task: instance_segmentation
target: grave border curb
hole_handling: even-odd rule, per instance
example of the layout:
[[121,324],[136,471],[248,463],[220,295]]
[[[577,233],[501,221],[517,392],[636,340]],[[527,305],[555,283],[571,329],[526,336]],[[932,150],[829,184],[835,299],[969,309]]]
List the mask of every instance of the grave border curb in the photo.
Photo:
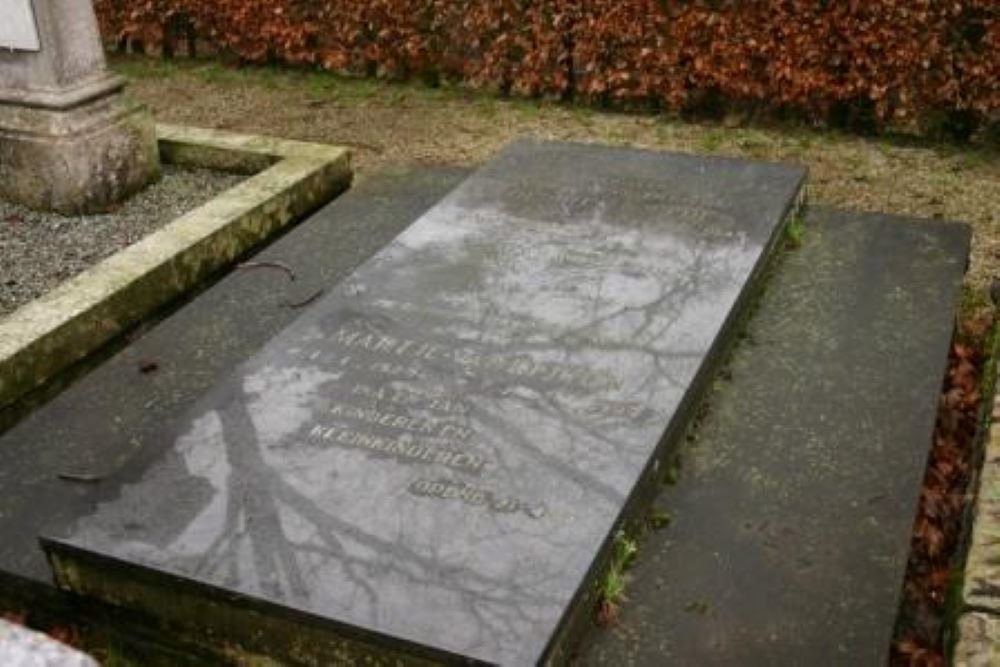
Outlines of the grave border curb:
[[0,412],[10,407],[41,386],[221,270],[276,233],[322,205],[351,185],[350,151],[343,147],[172,125],[159,124],[156,128],[162,162],[197,168],[206,168],[251,175],[244,181],[61,284],[49,292],[0,319]]
[[967,540],[967,550],[962,574],[959,607],[952,630],[955,637],[951,662],[957,667],[975,667],[995,664],[1000,657],[1000,321],[993,325],[987,345],[986,390],[981,425],[983,436],[980,463],[974,482],[975,494],[969,516],[971,523]]

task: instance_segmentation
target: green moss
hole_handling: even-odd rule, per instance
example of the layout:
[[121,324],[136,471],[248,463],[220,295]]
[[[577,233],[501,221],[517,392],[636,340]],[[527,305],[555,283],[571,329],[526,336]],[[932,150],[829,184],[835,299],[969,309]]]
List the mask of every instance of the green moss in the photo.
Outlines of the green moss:
[[984,343],[984,348],[988,356],[985,363],[980,379],[980,394],[983,398],[984,409],[982,411],[983,418],[982,429],[985,434],[991,415],[990,405],[996,393],[1000,389],[997,385],[998,377],[1000,370],[1000,318],[996,318]]
[[693,601],[684,606],[685,611],[706,615],[711,611],[711,606],[708,602],[702,601]]
[[971,316],[975,314],[992,308],[993,306],[990,296],[986,289],[978,289],[973,287],[968,284],[963,284],[960,306],[960,314],[963,316]]
[[709,153],[717,152],[730,135],[724,128],[713,128],[705,133],[700,142],[700,149]]
[[798,214],[790,216],[790,217],[784,229],[784,238],[787,247],[791,249],[799,248],[802,244],[805,232],[805,225],[804,218]]
[[659,508],[656,508],[651,511],[649,518],[650,526],[654,529],[661,529],[669,526],[673,518],[671,513],[667,510]]
[[177,73],[178,67],[175,61],[170,60],[139,57],[129,58],[125,56],[117,56],[114,68],[117,73],[132,80],[155,80],[168,78]]
[[122,613],[126,628],[112,628],[87,649],[104,659],[105,664],[182,667],[187,665],[226,664],[267,667],[285,664],[309,665],[354,664],[376,665],[407,664],[416,666],[434,664],[427,658],[401,653],[383,645],[338,634],[337,628],[323,624],[315,624],[274,609],[258,607],[246,600],[220,595],[146,571],[121,569],[118,565],[83,555],[65,554],[50,545],[47,549],[60,586],[85,599],[97,600]]
[[943,613],[943,622],[946,629],[944,652],[945,656],[952,656],[958,634],[957,630],[959,620],[964,610],[963,593],[965,581],[963,567],[957,563],[951,570],[945,595],[945,601]]
[[678,461],[673,461],[666,467],[663,478],[663,483],[668,486],[676,485],[679,479],[680,473],[680,467]]

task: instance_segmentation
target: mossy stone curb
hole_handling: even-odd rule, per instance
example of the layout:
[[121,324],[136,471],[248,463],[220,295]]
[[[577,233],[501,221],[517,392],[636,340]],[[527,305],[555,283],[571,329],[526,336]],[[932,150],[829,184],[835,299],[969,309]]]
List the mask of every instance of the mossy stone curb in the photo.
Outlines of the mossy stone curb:
[[1000,618],[994,615],[972,612],[962,616],[958,623],[958,630],[960,638],[955,650],[951,664],[955,667],[993,667],[1000,664]]
[[169,302],[189,290],[289,224],[334,197],[349,186],[352,176],[349,151],[340,147],[182,127],[161,125],[156,129],[162,157],[166,163],[256,174],[247,180],[136,243],[64,283],[0,320],[0,410],[8,407],[67,368],[80,361]]
[[991,357],[984,374],[988,379],[984,386],[985,398],[988,402],[984,414],[986,428],[981,467],[978,476],[978,489],[971,513],[972,523],[962,585],[960,608],[961,616],[955,629],[957,639],[953,655],[953,664],[970,667],[1000,664],[1000,365],[996,362],[1000,354],[1000,322],[994,328],[988,348]]

